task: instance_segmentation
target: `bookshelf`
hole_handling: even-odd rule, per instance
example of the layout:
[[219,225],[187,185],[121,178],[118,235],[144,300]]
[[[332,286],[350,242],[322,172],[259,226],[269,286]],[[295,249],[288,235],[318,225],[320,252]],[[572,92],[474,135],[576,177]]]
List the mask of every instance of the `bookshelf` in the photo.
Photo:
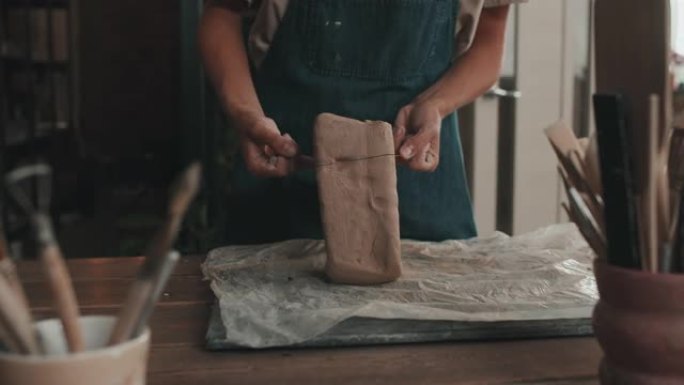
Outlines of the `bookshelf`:
[[[74,0],[2,0],[0,4],[0,176],[19,165],[39,160],[51,164],[54,173],[53,202],[60,193],[59,180],[63,172],[64,157],[73,156],[77,151],[65,150],[74,140],[76,108],[74,94],[75,75],[73,55],[74,32],[70,26],[75,7]],[[0,187],[0,210],[2,214],[2,222],[10,239],[21,237],[22,229],[26,227],[18,213],[14,213],[4,191]],[[57,218],[58,205],[53,205],[53,215]],[[37,196],[37,190],[32,195]]]

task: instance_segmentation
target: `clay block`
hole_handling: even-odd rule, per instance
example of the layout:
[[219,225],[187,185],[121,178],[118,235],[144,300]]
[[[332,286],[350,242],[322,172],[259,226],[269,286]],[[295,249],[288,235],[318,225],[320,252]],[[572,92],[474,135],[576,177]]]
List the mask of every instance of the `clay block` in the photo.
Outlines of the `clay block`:
[[333,282],[362,285],[377,284],[396,280],[401,274],[401,262],[397,185],[392,128],[388,123],[375,121],[364,122],[325,113],[316,118],[314,133],[314,149],[317,166],[317,178],[322,219],[327,251],[326,274]]

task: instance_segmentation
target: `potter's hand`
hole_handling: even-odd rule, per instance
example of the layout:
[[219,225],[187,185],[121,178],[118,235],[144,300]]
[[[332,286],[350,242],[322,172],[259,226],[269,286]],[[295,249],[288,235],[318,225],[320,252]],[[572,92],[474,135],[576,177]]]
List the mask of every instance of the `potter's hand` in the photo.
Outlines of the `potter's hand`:
[[440,136],[442,116],[437,106],[428,102],[420,103],[408,104],[400,110],[396,118],[394,126],[394,134],[395,148],[399,156],[399,161],[415,171],[432,172],[437,168],[439,161],[439,154]]
[[274,121],[262,115],[256,114],[236,118],[236,124],[240,139],[240,146],[247,169],[254,175],[264,177],[283,177],[293,172],[298,166],[297,156],[298,146],[288,134],[282,135]]

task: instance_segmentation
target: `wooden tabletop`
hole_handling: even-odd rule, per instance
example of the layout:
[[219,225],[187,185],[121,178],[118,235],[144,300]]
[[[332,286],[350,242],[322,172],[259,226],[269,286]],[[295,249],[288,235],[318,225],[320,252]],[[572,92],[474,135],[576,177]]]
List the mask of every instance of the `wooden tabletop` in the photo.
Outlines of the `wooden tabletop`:
[[[204,337],[213,296],[207,282],[203,281],[200,267],[203,257],[190,256],[182,258],[151,320],[152,336],[148,384],[154,385],[283,384],[310,385],[327,384],[388,384],[392,385],[415,384],[561,384],[584,385],[597,383],[596,372],[601,353],[593,338],[568,338],[483,342],[418,344],[373,347],[223,352],[210,352],[203,349]],[[68,261],[83,314],[115,314],[118,309],[141,262],[141,258],[95,258]],[[44,281],[40,265],[32,260],[20,263],[19,269],[36,315],[40,318],[52,316],[49,291]]]

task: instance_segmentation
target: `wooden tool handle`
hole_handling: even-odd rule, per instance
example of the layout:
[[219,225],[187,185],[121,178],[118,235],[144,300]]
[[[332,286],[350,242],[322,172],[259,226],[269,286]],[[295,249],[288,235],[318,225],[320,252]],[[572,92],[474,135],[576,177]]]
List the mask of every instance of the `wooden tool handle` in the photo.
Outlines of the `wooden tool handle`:
[[[15,309],[25,324],[32,325],[33,321],[30,309],[26,295],[18,275],[15,264],[8,258],[0,261],[0,279],[4,279],[7,285],[12,292],[16,301],[16,307]],[[34,333],[29,333],[29,345],[38,349],[41,348]],[[33,348],[30,353],[34,353]]]
[[26,313],[22,308],[23,305],[20,300],[14,293],[14,291],[6,280],[0,276],[0,334],[11,349],[18,353],[25,354],[38,354],[40,350],[33,331],[32,322],[30,318],[30,313]]
[[16,267],[7,248],[7,244],[2,234],[0,232],[0,275],[4,276],[7,282],[13,290],[20,301],[26,310],[29,309],[27,297],[24,291],[17,273]]
[[78,352],[84,350],[84,343],[79,320],[80,315],[76,298],[67,267],[58,246],[52,244],[44,247],[41,253],[41,259],[53,294],[57,309],[58,314],[63,326],[67,343],[71,352]]
[[0,260],[0,273],[5,279],[7,283],[15,294],[17,298],[21,303],[22,307],[27,310],[29,309],[28,302],[26,295],[24,291],[16,270],[16,267],[13,262],[9,259]]
[[646,171],[646,183],[643,195],[641,197],[642,201],[641,210],[641,218],[640,222],[644,229],[642,233],[645,241],[644,244],[645,247],[643,257],[645,259],[647,270],[656,273],[658,270],[659,235],[658,234],[659,225],[658,204],[658,187],[659,169],[658,154],[659,112],[660,98],[656,95],[649,96],[649,128],[646,145],[647,154],[646,159],[647,164]]

